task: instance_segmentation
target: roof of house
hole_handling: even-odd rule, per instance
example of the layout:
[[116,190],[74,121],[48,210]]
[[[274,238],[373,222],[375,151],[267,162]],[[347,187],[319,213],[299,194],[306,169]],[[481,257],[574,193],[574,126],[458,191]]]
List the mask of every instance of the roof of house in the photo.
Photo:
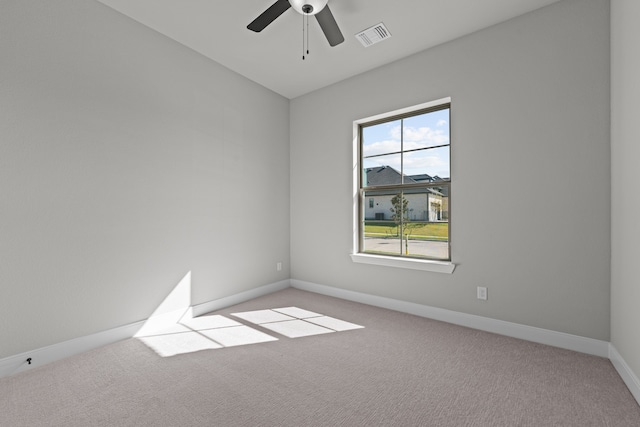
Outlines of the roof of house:
[[[365,184],[368,186],[378,186],[385,185],[402,184],[402,175],[400,172],[389,166],[379,166],[365,169],[367,183]],[[410,177],[405,175],[405,184],[410,183],[417,183]]]
[[426,181],[429,182],[433,181],[433,177],[427,174],[421,174],[417,175],[413,175],[407,176],[416,182],[422,182]]
[[[389,185],[402,184],[402,174],[390,166],[376,166],[378,167],[366,168],[365,170],[366,184],[367,187],[371,187]],[[404,176],[404,184],[417,184],[427,182],[441,181],[444,182],[445,180],[437,176],[432,177],[427,174],[420,174],[418,175]],[[427,188],[427,192],[439,195],[445,195],[448,193],[448,189],[442,188]],[[423,192],[425,188],[421,188],[404,191],[408,193]],[[375,192],[381,194],[387,194],[388,191],[384,192]],[[368,192],[372,195],[371,191]]]

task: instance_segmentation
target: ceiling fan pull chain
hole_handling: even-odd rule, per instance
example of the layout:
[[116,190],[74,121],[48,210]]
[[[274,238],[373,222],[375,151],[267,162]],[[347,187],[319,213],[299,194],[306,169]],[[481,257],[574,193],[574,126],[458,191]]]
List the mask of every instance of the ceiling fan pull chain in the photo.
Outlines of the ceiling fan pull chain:
[[309,15],[306,15],[306,46],[307,44],[306,54],[309,55],[309,19]]
[[302,21],[302,47],[303,52],[302,59],[305,60],[305,17],[303,13],[302,18],[303,18]]

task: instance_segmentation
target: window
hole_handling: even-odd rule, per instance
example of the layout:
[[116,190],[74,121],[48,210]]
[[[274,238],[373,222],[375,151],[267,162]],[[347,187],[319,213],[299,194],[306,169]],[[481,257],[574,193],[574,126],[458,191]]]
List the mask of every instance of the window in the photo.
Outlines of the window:
[[357,173],[357,199],[355,209],[357,233],[354,254],[414,261],[450,261],[450,202],[451,184],[450,161],[450,99],[441,100],[354,122]]

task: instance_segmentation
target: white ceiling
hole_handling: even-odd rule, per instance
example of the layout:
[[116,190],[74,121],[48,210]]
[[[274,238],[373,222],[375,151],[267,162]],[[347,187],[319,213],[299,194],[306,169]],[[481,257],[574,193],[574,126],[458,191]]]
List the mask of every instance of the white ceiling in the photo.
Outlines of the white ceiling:
[[[550,0],[329,0],[329,5],[346,41],[336,47],[330,48],[314,17],[309,22],[310,54],[302,61],[302,17],[291,8],[259,34],[249,30],[245,27],[276,0],[97,0],[116,10],[252,80],[286,97],[291,99],[366,71],[558,1]],[[383,21],[393,37],[366,48],[355,38],[355,34]]]

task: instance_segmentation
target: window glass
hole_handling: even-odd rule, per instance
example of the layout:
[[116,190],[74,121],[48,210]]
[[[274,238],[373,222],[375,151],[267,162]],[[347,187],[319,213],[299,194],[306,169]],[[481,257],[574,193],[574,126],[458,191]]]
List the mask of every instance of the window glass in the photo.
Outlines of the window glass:
[[401,151],[401,142],[399,138],[393,138],[392,136],[394,132],[393,129],[401,127],[401,120],[396,120],[375,126],[366,127],[362,129],[363,136],[362,141],[362,151],[365,158],[382,154],[396,153]]
[[402,120],[404,147],[404,151],[418,148],[431,147],[445,145],[449,145],[449,109],[441,110],[406,118]]
[[360,225],[360,252],[405,257],[450,260],[449,232],[450,164],[450,105],[446,104],[411,114],[360,125],[360,164],[362,165],[360,183],[361,216]]
[[404,172],[406,177],[419,179],[418,175],[427,175],[432,178],[436,177],[448,180],[450,177],[450,169],[449,146],[441,147],[409,152],[404,154],[403,159]]

